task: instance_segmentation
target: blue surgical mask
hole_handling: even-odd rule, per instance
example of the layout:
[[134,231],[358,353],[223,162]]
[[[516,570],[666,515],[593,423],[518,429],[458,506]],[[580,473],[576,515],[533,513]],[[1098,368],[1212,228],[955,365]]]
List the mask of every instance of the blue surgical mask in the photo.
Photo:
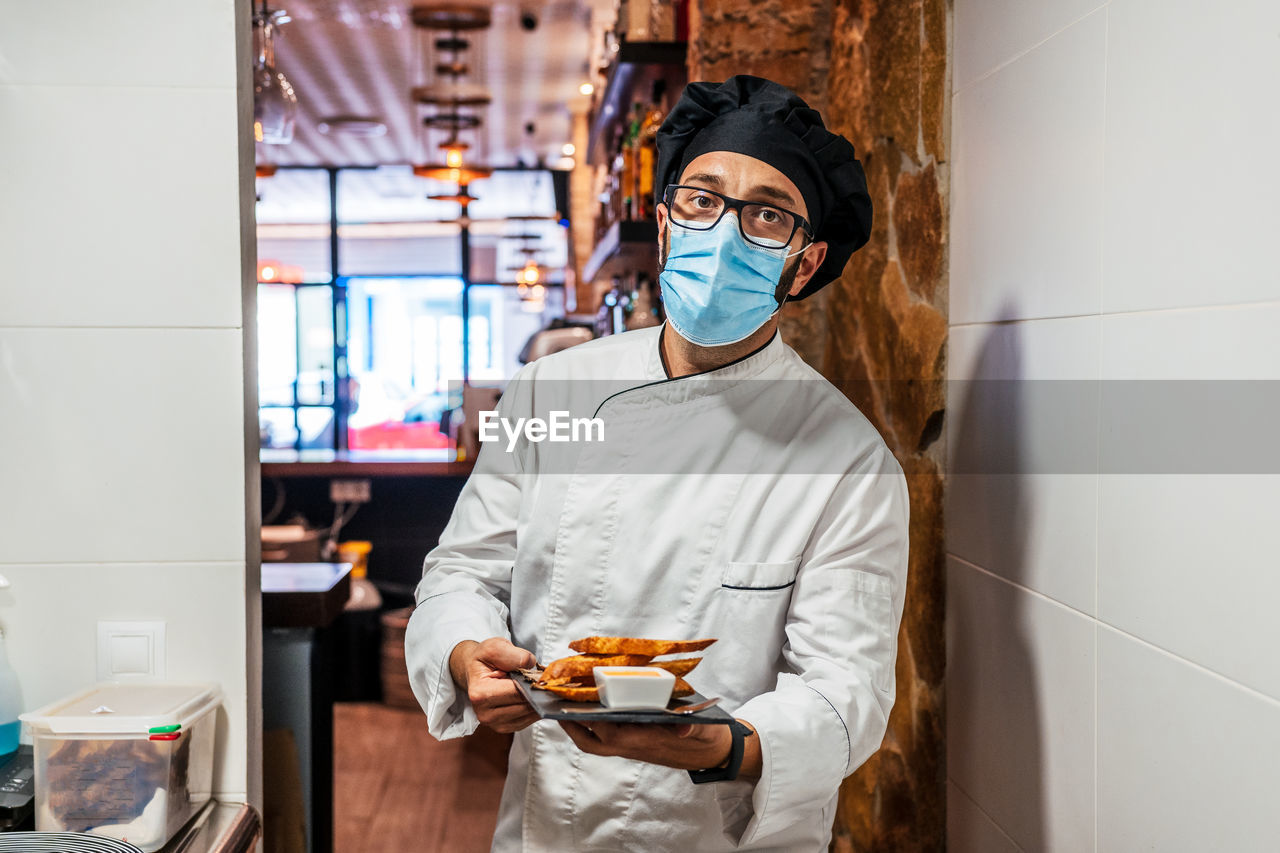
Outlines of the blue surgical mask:
[[767,248],[748,243],[740,233],[736,215],[728,213],[710,230],[697,230],[681,227],[678,220],[669,227],[670,250],[659,278],[663,302],[669,322],[682,337],[699,346],[722,346],[742,341],[764,325],[780,308],[776,293],[788,254],[786,245]]

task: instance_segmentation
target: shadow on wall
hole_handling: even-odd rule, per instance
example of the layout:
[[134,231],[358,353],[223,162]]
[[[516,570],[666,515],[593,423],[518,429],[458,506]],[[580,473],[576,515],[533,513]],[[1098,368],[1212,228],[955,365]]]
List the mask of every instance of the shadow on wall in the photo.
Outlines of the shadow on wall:
[[[1026,851],[1041,851],[1045,846],[1044,765],[1039,676],[1031,654],[1028,597],[998,580],[983,577],[964,583],[948,582],[948,624],[947,725],[948,777]],[[961,396],[950,407],[958,416],[951,433],[949,491],[969,505],[955,515],[963,518],[966,555],[981,554],[981,566],[1020,583],[1028,555],[1027,531],[1035,516],[1024,483],[1026,405],[1021,349],[1015,325],[994,325],[967,377],[1015,381],[963,382]],[[949,821],[948,846],[961,853],[986,852],[981,838],[951,837],[958,824]],[[952,561],[955,572],[976,571]],[[1001,318],[1011,316],[1007,306]]]

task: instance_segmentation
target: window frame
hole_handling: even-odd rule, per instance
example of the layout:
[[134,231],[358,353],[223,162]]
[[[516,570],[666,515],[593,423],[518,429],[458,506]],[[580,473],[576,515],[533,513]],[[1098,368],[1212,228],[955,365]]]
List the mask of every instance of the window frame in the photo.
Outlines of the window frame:
[[[437,278],[440,274],[420,272],[363,274],[341,270],[338,212],[339,174],[344,171],[373,168],[358,166],[281,166],[280,169],[300,169],[326,172],[328,180],[328,206],[329,280],[313,282],[271,282],[257,281],[258,285],[289,286],[294,287],[295,365],[291,407],[259,404],[258,410],[292,408],[295,437],[292,452],[299,455],[297,461],[282,464],[306,464],[301,455],[315,449],[302,449],[299,409],[329,408],[333,410],[333,443],[323,452],[331,452],[337,461],[349,452],[348,419],[350,408],[350,375],[348,359],[349,330],[347,281],[351,279],[406,278]],[[297,300],[299,287],[330,287],[332,296],[330,315],[333,349],[329,379],[334,390],[332,403],[316,405],[300,404],[298,396],[298,377],[302,361],[302,322]],[[462,282],[461,305],[462,385],[469,385],[471,380],[471,287],[518,287],[514,282],[476,281],[471,278],[472,252],[470,227],[465,217],[458,231],[459,269],[457,276]],[[361,451],[362,460],[375,464],[402,464],[392,451]],[[259,448],[260,459],[263,453],[288,452],[288,448]],[[565,282],[541,282],[545,288],[565,288]],[[381,461],[371,454],[385,453],[388,457]],[[280,464],[275,460],[263,460],[264,464]],[[450,462],[456,451],[450,449]]]

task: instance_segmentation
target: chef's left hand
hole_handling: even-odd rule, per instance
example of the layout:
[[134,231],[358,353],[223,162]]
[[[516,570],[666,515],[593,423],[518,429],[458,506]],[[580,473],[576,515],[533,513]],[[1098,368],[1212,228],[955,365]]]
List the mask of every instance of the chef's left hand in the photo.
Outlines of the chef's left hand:
[[671,725],[646,725],[592,721],[588,724],[560,720],[560,725],[579,749],[590,754],[628,758],[685,770],[705,769],[725,764],[729,757],[733,737],[727,726],[679,724]]

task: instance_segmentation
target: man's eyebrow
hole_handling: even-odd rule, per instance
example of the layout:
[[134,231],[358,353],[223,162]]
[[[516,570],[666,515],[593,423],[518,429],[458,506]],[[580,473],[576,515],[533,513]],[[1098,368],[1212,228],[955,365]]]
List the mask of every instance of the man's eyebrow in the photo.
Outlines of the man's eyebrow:
[[708,173],[696,173],[685,178],[685,182],[698,182],[708,184],[713,187],[723,187],[723,180],[719,175]]
[[795,198],[788,192],[778,187],[765,184],[755,186],[751,191],[748,197],[754,199],[763,198],[794,207],[797,203]]
[[[797,206],[797,200],[792,194],[777,186],[766,184],[760,184],[751,189],[747,196],[747,200],[769,200],[793,208]],[[725,181],[718,175],[710,173],[698,173],[687,176],[684,180],[686,184],[695,183],[707,184],[710,188],[723,189]]]

